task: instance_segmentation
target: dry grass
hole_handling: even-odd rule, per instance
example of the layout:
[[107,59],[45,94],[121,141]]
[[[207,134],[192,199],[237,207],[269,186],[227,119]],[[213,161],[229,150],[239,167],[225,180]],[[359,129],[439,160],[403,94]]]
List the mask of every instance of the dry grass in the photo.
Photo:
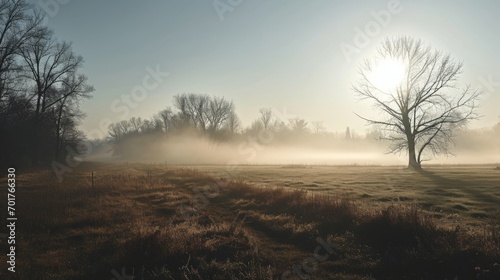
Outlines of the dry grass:
[[[50,171],[32,171],[18,174],[19,238],[17,271],[14,279],[111,279],[123,271],[137,279],[281,279],[282,273],[311,257],[318,243],[315,239],[329,237],[338,247],[338,251],[328,259],[320,262],[315,272],[301,272],[313,279],[453,279],[456,275],[461,279],[499,279],[494,262],[500,262],[500,224],[486,218],[472,230],[465,226],[439,226],[442,220],[421,204],[434,202],[433,198],[427,193],[431,202],[425,201],[425,197],[409,200],[389,201],[375,205],[376,192],[370,197],[360,197],[368,190],[312,192],[300,188],[260,182],[256,183],[211,175],[192,168],[167,169],[163,166],[138,164],[112,165],[83,164],[59,184]],[[428,179],[438,174],[404,174],[409,178],[421,177],[420,183],[425,192],[430,190],[425,180],[441,181],[441,185],[454,183],[445,174],[438,178]],[[469,211],[479,211],[465,202],[495,198],[470,193],[470,197],[460,196],[462,202],[450,201],[441,204],[461,205]],[[381,177],[376,171],[391,172],[379,167],[367,167],[367,174],[360,180],[360,186]],[[482,191],[495,177],[491,174],[479,178],[475,184]],[[309,167],[305,170],[295,166],[283,168],[279,172],[310,173],[317,167]],[[317,172],[318,176],[310,179],[302,173],[301,183],[307,185],[309,180],[325,180],[323,173]],[[453,186],[456,192],[468,193],[464,186]],[[452,180],[473,182],[462,175]],[[93,188],[89,174],[96,169]],[[10,276],[3,269],[0,273],[1,280]],[[460,216],[466,210],[455,207]],[[336,174],[332,180],[345,181]],[[397,197],[410,196],[412,192],[408,192]],[[288,176],[286,180],[295,181],[294,176]],[[256,175],[257,181],[267,174]],[[6,259],[2,254],[0,261],[5,263]],[[362,167],[349,167],[358,171]],[[249,178],[248,173],[239,179]],[[2,250],[7,248],[1,243]]]

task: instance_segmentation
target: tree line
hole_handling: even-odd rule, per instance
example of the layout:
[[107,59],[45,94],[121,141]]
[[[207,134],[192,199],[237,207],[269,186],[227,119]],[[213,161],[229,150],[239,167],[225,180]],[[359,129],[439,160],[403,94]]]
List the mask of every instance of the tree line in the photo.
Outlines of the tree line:
[[0,164],[29,164],[34,165],[47,164],[55,160],[62,160],[69,155],[83,152],[80,143],[84,138],[84,134],[77,127],[84,114],[79,107],[82,100],[90,98],[94,88],[89,84],[86,76],[80,73],[84,63],[83,58],[75,53],[70,42],[59,40],[51,29],[44,24],[46,15],[31,3],[24,0],[0,0],[0,135]]
[[[383,149],[391,144],[384,133],[383,127],[374,127],[363,133],[359,133],[346,126],[345,131],[337,132],[328,131],[321,121],[310,121],[300,118],[280,119],[271,108],[259,108],[257,117],[247,126],[243,126],[236,112],[234,102],[223,97],[212,96],[204,94],[186,93],[173,96],[172,106],[160,111],[148,119],[134,117],[111,124],[108,129],[108,135],[105,141],[97,140],[94,144],[97,152],[107,152],[111,151],[113,156],[123,158],[134,158],[143,151],[147,154],[155,143],[160,143],[167,140],[171,137],[177,141],[186,135],[195,138],[203,138],[220,143],[241,143],[254,142],[259,145],[299,145],[328,150],[333,149],[342,150]],[[459,148],[467,150],[475,150],[478,143],[483,147],[500,146],[500,123],[491,128],[479,129],[456,128],[456,142],[461,144]],[[102,148],[103,143],[110,143],[110,149]]]
[[96,152],[103,152],[102,143],[109,143],[111,148],[103,151],[107,152],[111,151],[113,156],[124,158],[133,158],[140,154],[139,150],[148,151],[153,143],[156,143],[180,136],[190,136],[194,138],[205,139],[221,143],[240,143],[246,141],[257,142],[261,145],[280,144],[302,144],[315,145],[319,148],[331,148],[333,143],[338,147],[354,146],[367,139],[375,145],[380,145],[375,141],[379,132],[373,129],[364,136],[359,134],[347,127],[345,132],[328,132],[321,121],[315,121],[309,122],[301,118],[280,119],[271,108],[260,108],[256,119],[247,126],[243,126],[236,112],[234,102],[223,97],[192,93],[184,93],[173,96],[172,106],[160,111],[148,119],[134,117],[111,124],[108,128],[108,135],[104,141],[98,139],[94,144]]

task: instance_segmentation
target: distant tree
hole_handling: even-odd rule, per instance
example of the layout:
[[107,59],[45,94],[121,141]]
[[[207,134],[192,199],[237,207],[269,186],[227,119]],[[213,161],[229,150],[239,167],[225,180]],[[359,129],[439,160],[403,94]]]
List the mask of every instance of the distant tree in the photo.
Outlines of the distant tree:
[[325,130],[325,128],[323,124],[323,121],[314,121],[311,123],[313,127],[313,132],[316,134],[320,134],[324,132]]
[[179,110],[180,118],[190,125],[195,128],[199,128],[206,131],[207,121],[207,112],[209,104],[210,98],[208,95],[200,94],[190,93],[188,94],[182,94],[174,96],[174,106]]
[[125,136],[131,132],[131,128],[130,124],[126,119],[122,121],[110,124],[108,128],[109,139],[113,142],[117,142],[124,138]]
[[345,133],[345,138],[346,140],[350,140],[352,139],[351,134],[350,128],[348,127],[347,126]]
[[136,133],[137,134],[141,132],[141,128],[145,127],[144,126],[144,122],[141,117],[133,117],[128,120],[128,125],[130,132]]
[[308,131],[307,128],[308,123],[303,119],[296,118],[289,121],[293,132],[300,134],[303,134],[307,132]]
[[[443,55],[440,51],[434,50],[429,46],[424,46],[420,40],[416,40],[410,37],[387,38],[378,49],[378,57],[372,61],[368,60],[360,67],[361,81],[353,88],[360,98],[372,101],[377,109],[382,113],[380,118],[361,118],[382,128],[386,139],[391,141],[390,152],[408,151],[408,167],[414,169],[420,169],[426,151],[433,155],[449,153],[449,143],[453,143],[453,130],[478,117],[476,112],[480,91],[474,91],[468,86],[460,90],[457,85],[457,80],[462,70],[462,63],[454,62],[449,55]],[[400,83],[391,89],[383,89],[373,83],[370,77],[374,69],[374,62],[382,60],[392,59],[401,62],[406,68]]]
[[147,119],[143,121],[141,126],[140,129],[140,134],[144,135],[145,134],[159,134],[163,132],[163,122],[158,118],[152,117],[151,119],[147,120]]
[[260,116],[259,118],[262,123],[264,130],[270,129],[269,128],[272,116],[272,112],[271,108],[260,108],[259,111]]
[[227,121],[234,113],[234,103],[225,99],[222,97],[214,97],[209,99],[208,106],[206,113],[206,117],[208,125],[209,131],[211,135],[215,135],[218,131]]
[[252,122],[250,126],[245,129],[244,133],[249,135],[256,136],[262,131],[264,130],[264,125],[263,125],[261,120],[259,119],[257,119]]
[[375,127],[375,128],[372,129],[367,131],[365,137],[368,140],[379,140],[383,139],[383,134],[380,129],[379,129]]
[[493,129],[496,135],[500,136],[500,122],[498,122],[494,127]]
[[241,124],[241,122],[238,117],[236,113],[236,112],[232,111],[228,118],[225,126],[227,131],[232,135],[236,134],[240,128]]
[[163,128],[165,133],[169,133],[173,125],[172,123],[173,113],[170,107],[166,107],[168,108],[159,112],[159,116],[161,120],[163,123]]

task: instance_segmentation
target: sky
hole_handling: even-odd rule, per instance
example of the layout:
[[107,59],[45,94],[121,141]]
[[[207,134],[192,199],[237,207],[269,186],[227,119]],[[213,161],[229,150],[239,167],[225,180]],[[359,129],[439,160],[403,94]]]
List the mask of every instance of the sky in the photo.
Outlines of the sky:
[[361,134],[370,127],[354,113],[369,117],[375,114],[369,102],[361,102],[356,99],[352,87],[359,78],[358,69],[362,61],[373,56],[380,41],[389,36],[411,35],[465,63],[459,82],[485,91],[479,112],[483,116],[481,120],[470,124],[471,127],[488,127],[500,121],[500,70],[498,66],[500,59],[500,1],[390,0],[375,1],[207,0],[151,0],[145,1],[119,0],[32,0],[47,13],[47,23],[61,40],[71,41],[75,52],[85,58],[85,67],[81,70],[96,88],[93,98],[81,105],[87,116],[80,126],[91,138],[103,136],[109,123],[136,117],[149,118],[172,104],[173,95],[185,93],[200,93],[223,97],[233,100],[243,125],[249,125],[258,115],[258,108],[269,107],[284,118],[298,117],[310,121],[322,121],[329,131],[343,131],[348,126]]

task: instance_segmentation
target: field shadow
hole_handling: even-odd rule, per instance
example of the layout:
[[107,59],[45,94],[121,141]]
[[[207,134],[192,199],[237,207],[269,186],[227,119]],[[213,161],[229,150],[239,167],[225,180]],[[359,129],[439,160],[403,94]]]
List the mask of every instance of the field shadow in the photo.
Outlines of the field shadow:
[[500,198],[495,195],[489,194],[478,190],[473,188],[473,182],[469,182],[462,180],[450,178],[445,177],[435,172],[427,170],[419,170],[418,173],[423,176],[429,179],[435,183],[440,187],[444,189],[448,189],[455,188],[472,197],[480,201],[485,202],[492,203],[498,205],[500,204]]

